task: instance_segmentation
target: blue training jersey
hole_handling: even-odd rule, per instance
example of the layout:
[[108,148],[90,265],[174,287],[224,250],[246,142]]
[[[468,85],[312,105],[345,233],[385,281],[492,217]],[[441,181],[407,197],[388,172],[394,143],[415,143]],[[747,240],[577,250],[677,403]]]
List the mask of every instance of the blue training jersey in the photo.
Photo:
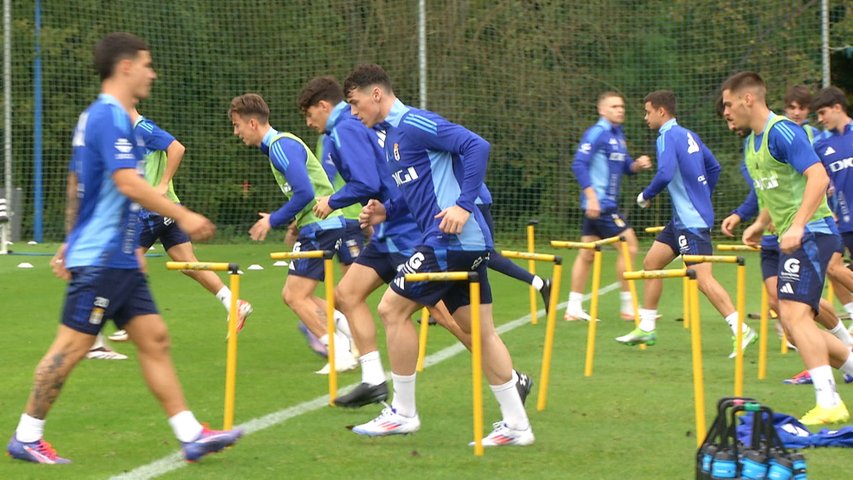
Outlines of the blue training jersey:
[[65,263],[67,268],[95,266],[124,269],[135,269],[139,267],[135,252],[138,242],[139,219],[138,214],[139,206],[119,192],[111,176],[119,169],[134,169],[141,173],[144,146],[141,139],[133,134],[130,116],[113,96],[101,94],[79,117],[72,139],[73,150],[71,169],[77,176],[79,209],[76,221],[68,237]]
[[621,126],[614,126],[602,117],[598,122],[584,133],[575,155],[572,164],[572,170],[581,188],[580,205],[582,209],[586,209],[586,197],[583,193],[584,189],[588,187],[594,188],[602,213],[617,210],[621,187],[622,176],[632,174],[630,167],[633,161],[628,153],[625,138]]
[[835,215],[839,231],[844,233],[853,232],[853,215],[851,211],[853,199],[853,121],[842,127],[842,132],[828,130],[816,138],[813,146],[816,154],[820,158],[830,177],[834,190],[830,204]]
[[[481,251],[491,249],[493,242],[484,218],[475,204],[484,180],[490,149],[490,144],[474,133],[432,112],[409,107],[397,100],[380,126],[386,130],[384,150],[394,180],[400,190],[422,233],[422,245],[457,250]],[[460,234],[445,234],[439,230],[440,219],[434,217],[442,211],[456,204],[471,213]],[[395,213],[392,208],[389,217]]]
[[714,224],[714,213],[711,201],[711,195],[719,177],[720,166],[716,159],[697,134],[678,125],[675,119],[671,119],[660,128],[656,146],[658,163],[657,172],[651,183],[643,192],[644,198],[651,199],[667,188],[671,197],[673,208],[673,222],[677,228],[708,229]]

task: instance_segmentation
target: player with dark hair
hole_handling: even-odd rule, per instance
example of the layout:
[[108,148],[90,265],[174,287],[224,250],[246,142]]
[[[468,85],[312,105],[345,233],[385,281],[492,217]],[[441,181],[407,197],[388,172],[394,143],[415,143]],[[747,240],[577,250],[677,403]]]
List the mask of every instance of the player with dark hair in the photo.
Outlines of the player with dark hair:
[[[711,203],[711,194],[719,177],[720,165],[696,133],[679,126],[676,120],[677,102],[675,94],[670,91],[654,91],[644,98],[645,118],[649,128],[660,131],[657,143],[658,171],[650,185],[638,195],[637,202],[643,208],[648,207],[651,199],[667,188],[671,197],[673,208],[673,218],[655,240],[645,257],[643,267],[646,271],[662,269],[679,255],[709,255],[713,253],[709,228],[714,224],[714,212]],[[687,263],[696,273],[699,288],[725,319],[733,333],[733,348],[729,358],[734,358],[737,349],[736,340],[738,317],[737,312],[727,292],[713,276],[711,263],[704,262],[699,264]],[[639,309],[641,324],[628,334],[617,338],[619,342],[628,345],[656,343],[657,306],[662,292],[662,281],[658,279],[645,280],[643,308]],[[743,348],[757,341],[757,334],[743,323]]]
[[820,133],[818,129],[808,124],[812,100],[812,96],[808,87],[804,85],[795,85],[786,91],[783,98],[785,116],[792,121],[803,128],[808,137],[809,141],[813,143],[815,139]]
[[202,426],[188,409],[170,356],[168,330],[154,303],[137,257],[139,217],[134,210],[140,206],[173,219],[194,239],[204,239],[214,235],[215,227],[209,220],[159,195],[136,171],[142,159],[142,142],[133,133],[129,113],[140,99],[148,97],[155,77],[149,46],[141,39],[128,33],[112,33],[100,40],[95,48],[95,64],[101,79],[101,95],[80,115],[72,140],[73,153],[72,166],[80,185],[76,192],[79,210],[74,226],[53,261],[55,271],[70,280],[60,325],[55,340],[36,368],[34,386],[15,433],[6,450],[13,458],[38,463],[68,463],[43,438],[45,419],[73,368],[85,355],[106,320],[111,319],[121,328],[125,328],[138,350],[138,357],[145,381],[165,411],[187,460],[194,461],[235,443],[242,434],[240,430],[212,431]]

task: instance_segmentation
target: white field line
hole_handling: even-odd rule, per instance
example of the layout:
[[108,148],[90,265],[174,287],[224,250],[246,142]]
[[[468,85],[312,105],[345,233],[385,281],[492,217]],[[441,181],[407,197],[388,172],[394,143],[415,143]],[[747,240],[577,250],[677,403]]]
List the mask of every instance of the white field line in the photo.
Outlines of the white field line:
[[[328,405],[328,396],[324,395],[313,399],[248,421],[235,427],[244,430],[244,436],[263,430],[304,414],[320,409]],[[146,480],[155,478],[189,465],[183,459],[182,453],[178,451],[148,464],[134,469],[128,472],[111,477],[111,480]],[[432,366],[444,361],[466,350],[461,343],[456,343],[424,358],[424,368]],[[496,330],[500,333],[508,332],[530,322],[530,313],[519,318],[498,326]],[[599,291],[600,296],[616,289],[620,286],[618,282],[603,286]],[[354,383],[339,389],[343,391],[354,387],[358,384]],[[542,309],[537,312],[537,317],[543,317],[546,312]],[[558,304],[558,310],[566,307],[566,302]],[[586,293],[583,300],[588,300],[591,295]]]

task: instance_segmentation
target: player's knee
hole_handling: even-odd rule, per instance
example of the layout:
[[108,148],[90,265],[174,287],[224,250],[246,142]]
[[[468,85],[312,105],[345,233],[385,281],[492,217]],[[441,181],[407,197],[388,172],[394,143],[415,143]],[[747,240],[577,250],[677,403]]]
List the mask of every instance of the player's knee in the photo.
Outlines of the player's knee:
[[582,261],[586,263],[591,263],[594,259],[594,250],[582,249],[578,252],[578,258]]
[[351,292],[340,288],[340,285],[338,285],[335,290],[335,300],[337,305],[337,309],[345,313],[353,308],[358,302],[357,294],[356,296]]
[[393,307],[390,302],[383,298],[377,307],[377,312],[380,318],[385,326],[392,325],[398,321],[399,313],[399,309]]

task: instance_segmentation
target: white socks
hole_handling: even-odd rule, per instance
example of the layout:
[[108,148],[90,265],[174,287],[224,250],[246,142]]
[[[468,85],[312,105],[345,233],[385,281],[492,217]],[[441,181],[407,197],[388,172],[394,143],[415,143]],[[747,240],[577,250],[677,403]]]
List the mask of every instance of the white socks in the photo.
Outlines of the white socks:
[[510,381],[501,385],[490,385],[491,388],[499,404],[503,419],[508,427],[515,430],[527,430],[530,426],[529,421],[518,391],[516,386],[518,379],[516,372],[514,370]]
[[99,332],[96,336],[95,340],[93,344],[90,348],[90,350],[92,350],[100,348],[105,347],[104,334]]
[[44,427],[46,421],[42,419],[38,419],[30,416],[24,412],[21,416],[15,435],[18,441],[28,443],[37,441],[42,438]]
[[639,311],[640,319],[640,323],[639,328],[646,332],[650,332],[656,329],[657,309],[648,309],[640,308]]
[[348,321],[348,320],[344,314],[337,310],[334,311],[335,326],[336,330],[340,332],[349,338],[352,338],[352,335]]
[[220,290],[215,296],[222,304],[227,311],[230,311],[231,303],[231,299],[232,295],[230,290],[227,286],[223,286]]
[[816,395],[816,404],[824,408],[833,408],[838,404],[839,398],[836,391],[836,387],[833,376],[831,367],[828,365],[823,365],[815,368],[809,369]]
[[531,284],[536,290],[541,290],[541,289],[544,285],[544,280],[543,282],[542,278],[537,275],[535,275]]
[[844,343],[845,346],[849,347],[853,346],[853,338],[842,322],[839,320],[836,326],[832,329],[830,331],[833,335]]
[[201,424],[196,419],[191,411],[183,411],[168,419],[168,421],[176,437],[180,442],[185,443],[191,442],[195,440],[201,435],[203,428]]
[[361,366],[362,374],[362,382],[372,386],[378,385],[386,381],[385,374],[383,369],[380,355],[378,351],[372,351],[359,357],[359,362]]
[[844,364],[842,364],[839,368],[842,372],[847,374],[853,376],[853,353],[851,353],[848,357]]
[[408,375],[398,375],[393,373],[391,375],[393,383],[394,397],[391,404],[393,409],[399,414],[405,417],[414,417],[417,413],[415,399],[415,390],[416,374]]
[[570,292],[568,300],[568,304],[567,309],[568,311],[573,312],[582,311],[583,293],[575,292]]
[[[737,335],[737,330],[738,316],[737,312],[735,312],[725,317],[725,322],[729,325],[732,331],[732,335],[735,336]],[[749,329],[744,320],[742,326],[742,330],[745,334]]]
[[849,314],[852,319],[853,317],[853,302],[843,305],[844,310]]
[[620,291],[621,309],[621,313],[624,313],[633,315],[634,310],[633,309],[633,304],[632,297],[630,291]]

